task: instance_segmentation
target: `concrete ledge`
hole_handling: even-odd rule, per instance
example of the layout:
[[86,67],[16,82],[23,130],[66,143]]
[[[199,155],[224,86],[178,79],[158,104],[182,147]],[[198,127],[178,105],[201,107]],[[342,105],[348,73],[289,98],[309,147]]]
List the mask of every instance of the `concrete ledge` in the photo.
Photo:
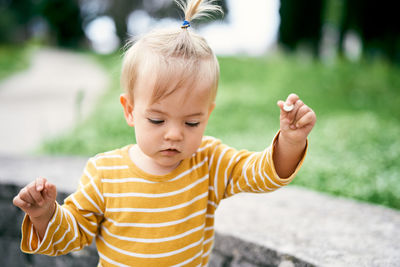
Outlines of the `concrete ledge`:
[[[290,186],[269,194],[241,194],[222,201],[217,211],[215,227],[217,233],[210,266],[278,266],[282,267],[297,266],[400,266],[400,211],[342,198],[334,197],[300,188]],[[47,177],[62,191],[69,193],[75,190],[87,158],[51,157],[31,158],[33,157],[13,158],[0,156],[0,183],[12,183],[18,186],[9,185],[0,191],[0,199],[9,199],[0,208],[12,217],[13,228],[6,223],[10,218],[0,221],[0,247],[4,247],[10,236],[18,236],[21,216],[11,202],[12,197],[19,191],[18,187],[26,184],[39,175]],[[14,229],[16,220],[19,228]],[[25,258],[33,262],[29,256]],[[73,266],[89,266],[77,264]],[[60,194],[61,199],[66,194]]]
[[221,202],[216,214],[215,230],[220,234],[230,235],[236,238],[285,254],[290,255],[317,266],[400,266],[400,212],[383,207],[341,198],[334,197],[292,186],[288,186],[270,194],[240,194]]

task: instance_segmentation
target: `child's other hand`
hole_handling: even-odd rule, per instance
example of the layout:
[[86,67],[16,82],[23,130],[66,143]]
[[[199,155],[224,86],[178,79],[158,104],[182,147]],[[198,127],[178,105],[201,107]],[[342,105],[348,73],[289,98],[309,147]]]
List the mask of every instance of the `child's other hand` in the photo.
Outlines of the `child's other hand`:
[[43,220],[48,222],[51,218],[55,210],[55,202],[57,194],[56,186],[50,183],[44,178],[38,178],[23,188],[22,188],[18,195],[13,199],[13,204],[21,209],[30,216],[31,220]]
[[[289,141],[293,144],[298,144],[305,141],[309,133],[310,133],[316,122],[316,115],[313,110],[303,103],[296,94],[290,94],[284,103],[281,99],[277,104],[281,108],[280,115],[280,125],[281,133],[287,141]],[[295,105],[291,111],[284,111],[284,105],[288,106]]]

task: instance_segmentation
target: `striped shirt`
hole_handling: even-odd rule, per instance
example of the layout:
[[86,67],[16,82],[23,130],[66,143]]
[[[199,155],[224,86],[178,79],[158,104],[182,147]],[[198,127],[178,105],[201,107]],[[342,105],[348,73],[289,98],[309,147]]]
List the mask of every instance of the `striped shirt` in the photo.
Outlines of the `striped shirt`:
[[21,249],[27,253],[37,253],[55,256],[81,249],[95,240],[100,259],[99,266],[198,266],[207,265],[212,247],[214,234],[214,214],[221,200],[241,192],[270,192],[290,183],[302,164],[304,156],[293,175],[286,179],[281,179],[275,171],[272,159],[273,145],[261,152],[238,151],[223,144],[217,139],[210,137],[204,137],[201,145],[195,154],[190,158],[183,160],[175,170],[164,176],[151,175],[136,167],[129,157],[129,149],[131,145],[112,151],[100,154],[90,159],[85,167],[78,190],[67,198],[62,206],[57,204],[55,212],[49,223],[43,240],[40,242],[29,217],[25,216],[22,227]]

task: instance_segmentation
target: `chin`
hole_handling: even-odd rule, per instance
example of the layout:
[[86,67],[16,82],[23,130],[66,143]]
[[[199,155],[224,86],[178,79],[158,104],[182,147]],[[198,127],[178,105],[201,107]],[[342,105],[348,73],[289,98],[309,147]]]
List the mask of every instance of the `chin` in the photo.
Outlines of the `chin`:
[[178,165],[182,160],[174,160],[172,161],[165,160],[157,162],[161,167],[166,168],[170,168]]

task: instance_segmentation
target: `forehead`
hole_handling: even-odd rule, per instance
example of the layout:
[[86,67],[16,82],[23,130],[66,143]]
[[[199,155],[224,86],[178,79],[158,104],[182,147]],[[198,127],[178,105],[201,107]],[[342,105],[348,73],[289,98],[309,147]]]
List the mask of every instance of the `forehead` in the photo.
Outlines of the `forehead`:
[[155,103],[171,95],[175,95],[176,98],[188,99],[190,95],[195,95],[200,98],[207,98],[213,101],[213,92],[216,88],[216,73],[211,69],[209,60],[196,61],[192,60],[186,60],[181,58],[165,60],[161,60],[159,59],[154,62],[147,61],[147,64],[140,69],[140,75],[138,75],[137,82],[135,88],[135,98],[140,97],[146,97],[150,103]]
[[142,79],[135,94],[135,100],[136,104],[142,104],[148,107],[152,106],[153,107],[162,106],[166,108],[173,108],[190,110],[197,109],[208,108],[212,101],[212,91],[210,88],[209,82],[199,81],[195,83],[189,82],[179,84],[173,83],[164,85],[164,94],[159,96],[155,95],[156,87],[157,82],[153,79]]

